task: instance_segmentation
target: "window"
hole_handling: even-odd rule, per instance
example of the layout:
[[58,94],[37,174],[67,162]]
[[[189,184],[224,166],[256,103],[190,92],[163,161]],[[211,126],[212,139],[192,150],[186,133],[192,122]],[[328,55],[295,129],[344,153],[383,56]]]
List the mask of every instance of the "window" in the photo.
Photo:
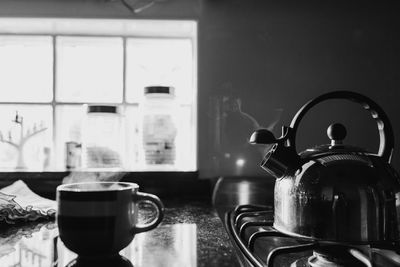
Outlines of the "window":
[[[31,171],[65,171],[67,164],[76,169],[83,168],[85,155],[85,128],[88,106],[99,105],[116,107],[119,115],[122,147],[118,152],[122,159],[119,167],[126,171],[196,171],[197,93],[197,24],[193,21],[187,21],[87,19],[45,19],[1,18],[0,23],[0,120],[0,171],[26,170]],[[165,86],[174,92],[173,103],[165,113],[172,114],[175,132],[173,139],[173,161],[147,161],[144,126],[147,119],[144,109],[147,99],[144,93],[144,88],[150,86]],[[68,153],[67,147],[74,149],[74,155]]]

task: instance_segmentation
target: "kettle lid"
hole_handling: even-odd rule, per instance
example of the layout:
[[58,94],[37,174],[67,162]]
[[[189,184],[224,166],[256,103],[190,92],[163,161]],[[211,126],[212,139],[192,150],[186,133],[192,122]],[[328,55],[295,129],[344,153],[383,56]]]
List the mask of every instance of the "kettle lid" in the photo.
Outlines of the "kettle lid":
[[369,153],[364,149],[360,148],[356,146],[346,145],[343,142],[347,134],[347,131],[344,125],[339,123],[334,123],[329,126],[327,130],[327,134],[330,140],[330,144],[325,144],[316,146],[308,149],[300,153],[301,158],[317,157],[330,155],[335,154],[353,154],[364,155]]

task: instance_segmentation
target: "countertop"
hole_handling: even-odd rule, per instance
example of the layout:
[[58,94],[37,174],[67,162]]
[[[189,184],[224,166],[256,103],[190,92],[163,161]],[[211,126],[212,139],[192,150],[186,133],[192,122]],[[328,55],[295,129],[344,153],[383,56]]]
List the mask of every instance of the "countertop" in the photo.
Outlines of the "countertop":
[[[221,221],[209,200],[197,201],[182,201],[165,201],[165,216],[163,222],[154,230],[136,235],[131,244],[119,253],[129,261],[127,266],[141,267],[166,266],[186,267],[197,266],[240,266],[230,241]],[[37,222],[19,226],[0,228],[0,267],[23,266],[32,267],[47,267],[52,266],[63,267],[68,266],[77,256],[66,248],[58,237],[58,230],[55,222]]]

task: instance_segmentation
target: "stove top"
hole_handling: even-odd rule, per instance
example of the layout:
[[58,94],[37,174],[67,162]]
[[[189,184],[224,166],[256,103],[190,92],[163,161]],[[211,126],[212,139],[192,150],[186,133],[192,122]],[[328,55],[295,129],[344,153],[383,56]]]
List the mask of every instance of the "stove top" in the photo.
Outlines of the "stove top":
[[253,205],[240,205],[225,214],[225,226],[233,242],[239,258],[243,266],[256,267],[274,267],[272,266],[289,267],[365,267],[385,267],[400,266],[400,255],[395,252],[393,246],[381,247],[377,248],[370,245],[352,245],[317,241],[290,236],[276,230],[273,226],[273,210],[271,206]]

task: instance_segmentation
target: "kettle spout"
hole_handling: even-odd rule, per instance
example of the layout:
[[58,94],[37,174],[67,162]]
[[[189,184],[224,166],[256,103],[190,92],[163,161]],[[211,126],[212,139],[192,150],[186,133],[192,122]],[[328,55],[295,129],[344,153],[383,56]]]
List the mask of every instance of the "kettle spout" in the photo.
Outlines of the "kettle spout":
[[282,145],[275,144],[271,149],[264,157],[261,163],[261,167],[271,175],[277,179],[292,175],[300,167],[301,163],[300,157],[297,154],[291,147],[286,147]]
[[277,139],[271,132],[266,129],[258,129],[251,135],[250,140],[250,144],[264,144],[262,145],[272,144],[272,147],[267,153],[264,157],[261,163],[261,167],[271,175],[277,179],[293,174],[301,165],[301,160],[295,149],[287,140],[290,135],[289,133],[290,129],[287,127],[283,127],[282,132],[282,136]]

